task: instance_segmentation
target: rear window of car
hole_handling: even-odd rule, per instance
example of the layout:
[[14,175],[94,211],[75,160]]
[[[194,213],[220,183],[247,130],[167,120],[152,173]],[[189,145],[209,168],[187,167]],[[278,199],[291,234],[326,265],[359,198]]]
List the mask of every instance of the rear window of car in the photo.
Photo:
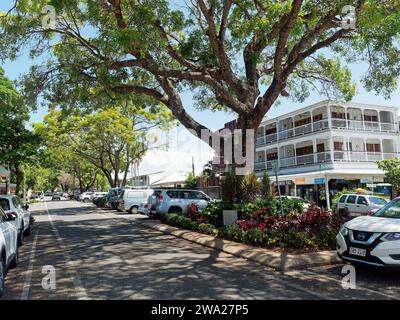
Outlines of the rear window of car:
[[339,199],[339,203],[344,203],[347,197],[347,195],[342,195]]
[[370,197],[369,199],[371,203],[378,205],[386,205],[387,203],[388,202],[384,199],[379,197]]
[[351,204],[355,204],[357,196],[348,196],[347,201],[347,203]]
[[3,210],[7,211],[10,210],[10,204],[8,199],[3,199],[5,198],[1,199],[0,197],[0,205],[3,209]]
[[[167,191],[167,193],[168,197],[173,198],[179,198],[179,194],[180,192],[176,190],[171,190]],[[183,198],[182,195],[181,198]]]
[[129,191],[127,195],[128,198],[144,198],[145,196],[144,197],[144,192],[140,191]]

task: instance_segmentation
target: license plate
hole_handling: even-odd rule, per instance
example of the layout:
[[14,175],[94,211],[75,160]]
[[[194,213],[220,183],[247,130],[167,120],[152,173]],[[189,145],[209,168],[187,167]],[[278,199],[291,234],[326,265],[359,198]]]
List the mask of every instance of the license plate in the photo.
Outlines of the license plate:
[[366,249],[365,249],[350,247],[349,253],[353,255],[364,257],[366,256]]

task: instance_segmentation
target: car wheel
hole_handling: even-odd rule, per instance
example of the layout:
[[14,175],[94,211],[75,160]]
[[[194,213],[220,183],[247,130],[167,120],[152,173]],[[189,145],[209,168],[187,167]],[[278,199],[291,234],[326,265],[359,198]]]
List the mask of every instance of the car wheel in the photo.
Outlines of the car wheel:
[[24,225],[22,225],[21,229],[18,235],[17,244],[18,246],[22,246],[23,245],[24,235]]
[[170,207],[168,211],[168,213],[182,213],[183,211],[181,207],[173,206],[175,207]]
[[17,247],[16,254],[10,264],[10,269],[13,269],[17,267],[19,263],[19,251]]
[[5,286],[5,263],[0,258],[0,298],[2,297],[4,292]]
[[134,206],[130,208],[129,213],[130,214],[138,214],[139,210],[140,209],[136,206]]
[[25,230],[24,235],[25,236],[30,236],[31,234],[31,224],[29,224],[28,228]]
[[88,203],[89,201],[90,200],[86,198],[82,201],[85,203]]

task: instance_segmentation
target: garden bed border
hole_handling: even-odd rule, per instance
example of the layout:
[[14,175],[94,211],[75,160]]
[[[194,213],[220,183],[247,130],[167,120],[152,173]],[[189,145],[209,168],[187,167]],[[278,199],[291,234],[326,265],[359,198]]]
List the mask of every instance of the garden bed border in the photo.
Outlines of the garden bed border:
[[213,236],[201,233],[175,227],[155,221],[136,221],[140,225],[180,238],[220,251],[251,261],[258,263],[282,272],[295,269],[302,269],[312,267],[330,265],[341,263],[341,261],[337,255],[336,251],[324,251],[304,253],[297,254],[293,253],[278,252],[266,249],[243,244]]

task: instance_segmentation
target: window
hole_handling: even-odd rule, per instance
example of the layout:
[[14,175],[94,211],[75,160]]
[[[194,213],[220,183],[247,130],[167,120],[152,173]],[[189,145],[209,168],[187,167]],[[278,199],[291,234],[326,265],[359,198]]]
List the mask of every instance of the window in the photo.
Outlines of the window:
[[313,154],[313,146],[309,146],[305,147],[296,149],[296,153],[298,157],[299,156]]
[[278,158],[278,154],[276,153],[269,153],[271,154],[267,154],[267,160],[270,161],[277,160]]
[[342,113],[333,111],[332,114],[332,118],[339,119],[344,119],[346,118],[345,113]]
[[144,193],[140,191],[129,191],[127,195],[128,198],[145,198]]
[[395,218],[400,218],[400,201],[399,199],[391,202],[385,206],[381,209],[377,211],[374,215],[376,217]]
[[367,152],[372,153],[380,153],[381,151],[381,149],[380,144],[371,144],[367,143],[366,146]]
[[3,199],[5,198],[1,199],[0,200],[0,206],[4,209],[2,210],[6,211],[10,210],[10,204],[8,199]]
[[277,132],[276,127],[272,128],[266,130],[266,135],[268,135],[273,134]]
[[190,192],[189,195],[191,199],[200,200],[204,200],[206,198],[205,195],[200,192],[198,192],[192,191],[194,192]]
[[2,210],[0,206],[0,222],[4,222],[7,221],[8,218],[3,209]]
[[356,200],[357,196],[349,196],[347,200],[347,203],[350,204],[355,204],[356,202]]
[[342,195],[339,200],[339,203],[344,203],[347,197],[347,195]]
[[169,190],[171,191],[167,191],[167,195],[171,198],[174,198],[175,199],[179,197],[179,191],[175,190]]
[[318,153],[323,152],[325,152],[325,144],[321,143],[323,144],[318,144],[317,147],[317,151]]
[[357,204],[363,205],[367,205],[368,203],[367,199],[365,197],[361,196],[359,196],[357,200]]
[[316,114],[313,118],[314,123],[315,122],[323,120],[323,115],[321,114],[317,115]]
[[364,115],[364,120],[368,122],[378,122],[378,116],[374,115]]
[[370,197],[369,199],[371,203],[379,205],[386,205],[387,203],[387,201],[385,199],[377,197]]
[[343,151],[343,147],[344,143],[342,142],[335,141],[334,144],[334,151]]

